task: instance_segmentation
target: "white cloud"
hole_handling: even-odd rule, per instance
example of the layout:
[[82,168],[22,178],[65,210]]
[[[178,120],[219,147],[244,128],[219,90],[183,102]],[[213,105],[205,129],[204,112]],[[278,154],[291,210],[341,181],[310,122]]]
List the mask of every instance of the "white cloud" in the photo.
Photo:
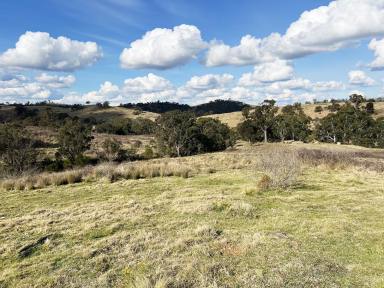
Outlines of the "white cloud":
[[294,70],[292,66],[288,62],[284,60],[275,60],[274,62],[270,62],[258,65],[254,67],[253,73],[246,73],[242,75],[239,81],[239,85],[246,86],[252,86],[259,85],[263,83],[267,83],[272,82],[288,80],[292,78],[294,74]]
[[227,85],[233,81],[234,77],[233,75],[227,74],[217,75],[219,74],[205,74],[207,75],[199,76],[194,76],[186,83],[186,87],[191,89],[198,90],[203,90],[219,88],[224,86]]
[[60,76],[56,75],[52,75],[45,73],[43,73],[35,77],[35,80],[40,83],[41,83],[50,88],[53,89],[67,88],[72,86],[75,83],[76,79],[73,75]]
[[0,81],[0,102],[23,102],[40,100],[44,100],[48,99],[51,95],[51,91],[42,85],[38,83],[30,82],[26,82],[26,79],[13,78],[15,79],[3,80]]
[[142,77],[130,78],[125,80],[123,85],[120,87],[108,81],[104,82],[97,91],[91,91],[82,95],[75,93],[68,93],[58,102],[69,103],[84,103],[89,100],[92,103],[107,101],[111,102],[111,104],[116,105],[120,103],[133,102],[150,102],[159,100],[164,101],[176,99],[177,95],[177,90],[173,86],[169,80],[151,73]]
[[157,92],[172,89],[172,85],[170,81],[164,78],[151,73],[150,73],[146,76],[128,79],[125,80],[123,89],[125,92],[132,93],[144,93]]
[[349,77],[349,82],[351,85],[360,86],[371,86],[375,84],[375,80],[366,75],[367,74],[363,71],[359,70],[352,70],[354,71],[350,71],[348,75]]
[[209,67],[215,66],[230,65],[242,65],[257,64],[263,62],[271,61],[275,59],[274,55],[265,49],[261,49],[264,45],[266,39],[257,39],[250,35],[245,35],[247,36],[242,37],[239,46],[231,47],[221,42],[216,41],[212,42],[204,60],[205,65]]
[[312,10],[303,12],[298,20],[292,23],[284,35],[277,33],[273,33],[264,38],[256,38],[249,35],[242,38],[239,46],[231,47],[219,42],[213,43],[206,55],[205,64],[208,66],[217,66],[229,64],[236,65],[244,65],[257,64],[272,61],[276,58],[285,59],[292,59],[319,52],[326,51],[333,51],[344,47],[354,41],[362,39],[369,36],[382,35],[384,32],[384,0],[339,0],[330,2],[328,6],[322,6]]
[[369,43],[369,49],[374,51],[375,59],[374,61],[369,64],[369,67],[373,70],[383,70],[384,68],[384,39],[380,40],[374,39]]
[[341,90],[345,89],[345,85],[341,82],[335,81],[325,81],[321,82],[314,82],[311,86],[311,90],[314,92],[319,92],[334,91]]
[[51,37],[48,33],[42,32],[27,32],[20,36],[15,48],[9,49],[0,55],[0,66],[7,67],[56,71],[72,71],[86,67],[97,61],[102,55],[101,48],[94,42],[82,42],[70,39],[62,36],[57,38]]
[[72,75],[60,76],[43,73],[31,79],[23,75],[18,74],[14,75],[10,74],[6,74],[1,77],[0,84],[0,102],[26,102],[28,101],[33,102],[47,100],[54,96],[61,96],[61,89],[70,87],[75,81],[75,77]]
[[89,101],[93,103],[106,101],[110,101],[114,102],[115,98],[119,98],[120,92],[119,86],[113,85],[111,82],[107,81],[100,85],[100,89],[97,91],[93,91],[85,94],[81,97],[83,102]]
[[195,26],[182,24],[184,25],[176,26],[173,29],[157,28],[146,33],[142,38],[131,43],[130,47],[124,49],[120,56],[121,67],[128,69],[139,69],[146,68],[165,69],[170,68],[184,64],[196,57],[196,56],[202,49],[206,48],[206,44],[202,39],[199,29]]

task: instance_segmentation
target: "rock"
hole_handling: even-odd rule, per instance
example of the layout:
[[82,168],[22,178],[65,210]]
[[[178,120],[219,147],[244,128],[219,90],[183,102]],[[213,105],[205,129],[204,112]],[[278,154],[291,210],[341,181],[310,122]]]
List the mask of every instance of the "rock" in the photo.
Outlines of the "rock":
[[18,251],[18,255],[20,258],[24,258],[29,256],[40,246],[44,244],[49,242],[51,237],[54,235],[50,234],[49,234],[38,239],[38,240],[31,244],[29,244],[25,246]]

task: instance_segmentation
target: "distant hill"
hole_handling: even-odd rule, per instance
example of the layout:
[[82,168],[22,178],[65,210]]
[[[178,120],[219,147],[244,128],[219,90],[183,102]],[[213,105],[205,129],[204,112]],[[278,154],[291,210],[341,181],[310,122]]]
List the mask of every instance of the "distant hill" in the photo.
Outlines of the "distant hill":
[[156,102],[140,103],[132,104],[134,103],[121,104],[120,107],[122,107],[157,113],[163,113],[174,110],[189,111],[195,112],[197,116],[200,116],[214,114],[219,114],[240,111],[245,107],[249,105],[242,102],[230,100],[219,100],[221,99],[193,106],[187,104],[183,104],[172,102],[162,102],[158,101]]

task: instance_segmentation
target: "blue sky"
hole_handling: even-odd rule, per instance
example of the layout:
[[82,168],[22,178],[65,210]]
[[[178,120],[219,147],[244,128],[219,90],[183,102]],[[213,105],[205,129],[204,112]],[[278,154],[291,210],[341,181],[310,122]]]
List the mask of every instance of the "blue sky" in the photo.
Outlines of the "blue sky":
[[177,101],[194,104],[221,98],[257,103],[266,98],[272,98],[281,103],[319,99],[344,98],[356,90],[370,98],[382,96],[382,70],[384,66],[384,0],[338,0],[334,1],[294,0],[287,1],[247,0],[240,1],[134,0],[43,0],[39,1],[23,0],[2,0],[0,4],[1,27],[0,50],[0,102],[17,102],[51,100],[67,103],[109,101],[113,103],[147,101]]

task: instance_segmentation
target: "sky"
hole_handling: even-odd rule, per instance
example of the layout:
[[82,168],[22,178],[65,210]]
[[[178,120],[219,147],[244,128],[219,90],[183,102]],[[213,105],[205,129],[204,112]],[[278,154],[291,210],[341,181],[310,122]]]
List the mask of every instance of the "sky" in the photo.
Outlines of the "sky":
[[1,0],[0,8],[0,103],[53,101],[65,104],[108,101],[113,105],[130,102],[173,101],[194,105],[218,99],[231,99],[253,104],[261,103],[265,99],[274,99],[280,104],[329,99],[343,99],[356,92],[368,98],[383,97],[384,43],[384,0],[337,0],[333,1],[311,0],[209,0],[70,0]]

